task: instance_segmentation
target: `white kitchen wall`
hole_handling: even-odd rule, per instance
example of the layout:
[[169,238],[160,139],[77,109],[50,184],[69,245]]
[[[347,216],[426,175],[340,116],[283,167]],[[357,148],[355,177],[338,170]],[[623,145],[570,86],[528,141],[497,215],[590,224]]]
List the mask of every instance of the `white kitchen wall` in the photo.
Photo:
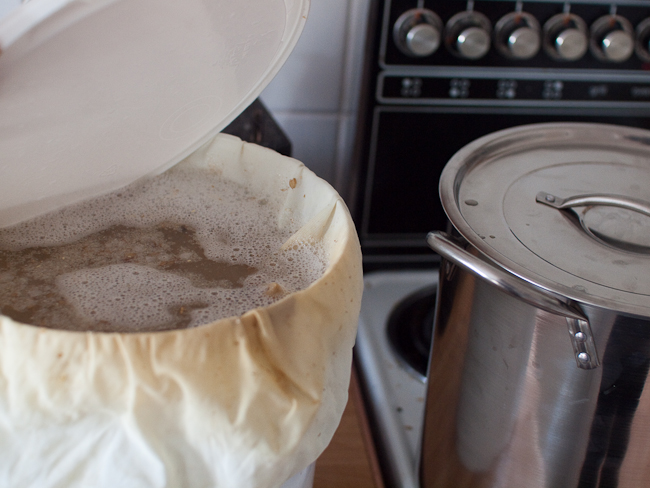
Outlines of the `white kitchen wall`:
[[338,187],[346,175],[352,152],[354,140],[354,129],[363,56],[369,0],[312,0],[308,19],[302,35],[289,59],[261,96],[263,102],[291,140],[293,147],[293,156],[305,164],[317,174]]

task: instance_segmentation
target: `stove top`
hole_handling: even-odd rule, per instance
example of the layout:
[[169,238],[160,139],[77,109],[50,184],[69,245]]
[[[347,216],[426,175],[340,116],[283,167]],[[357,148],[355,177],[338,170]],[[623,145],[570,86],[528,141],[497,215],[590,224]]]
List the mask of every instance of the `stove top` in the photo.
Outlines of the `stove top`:
[[[426,358],[421,354],[430,346],[431,330],[419,325],[433,319],[433,304],[438,277],[437,270],[423,271],[384,271],[367,273],[364,278],[365,287],[362,300],[356,348],[356,359],[362,382],[378,452],[387,486],[398,486],[406,488],[418,488],[417,474],[426,390]],[[411,337],[414,342],[411,346],[402,337]],[[404,355],[399,354],[400,349],[411,352]]]

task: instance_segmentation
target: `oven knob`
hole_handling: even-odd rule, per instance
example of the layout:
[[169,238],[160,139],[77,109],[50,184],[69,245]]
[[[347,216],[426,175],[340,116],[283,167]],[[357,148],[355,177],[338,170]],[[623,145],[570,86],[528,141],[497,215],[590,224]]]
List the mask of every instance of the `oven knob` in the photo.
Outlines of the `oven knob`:
[[425,57],[434,53],[438,48],[440,44],[441,34],[443,25],[439,16],[430,10],[426,9],[412,9],[403,13],[397,20],[394,26],[393,33],[394,41],[398,48],[405,54],[412,57]]
[[623,17],[616,15],[607,15],[596,20],[591,27],[590,49],[595,57],[603,61],[622,62],[628,59],[634,51],[635,44],[634,39],[634,31],[629,21]]
[[488,18],[479,12],[471,11],[466,11],[454,15],[447,23],[445,27],[445,44],[448,50],[453,54],[459,57],[472,60],[480,59],[489,51],[490,45],[490,35],[492,28],[491,23]]
[[535,17],[527,13],[521,12],[513,12],[506,15],[499,20],[495,26],[494,41],[498,52],[507,58],[523,60],[529,59],[536,55],[539,50],[541,43],[541,31],[540,26]]
[[650,17],[638,24],[636,31],[636,52],[638,57],[643,61],[650,62]]
[[583,57],[588,48],[588,29],[586,24],[582,18],[576,15],[569,13],[562,13],[552,17],[544,24],[544,49],[551,58],[558,60],[571,61],[575,61]]

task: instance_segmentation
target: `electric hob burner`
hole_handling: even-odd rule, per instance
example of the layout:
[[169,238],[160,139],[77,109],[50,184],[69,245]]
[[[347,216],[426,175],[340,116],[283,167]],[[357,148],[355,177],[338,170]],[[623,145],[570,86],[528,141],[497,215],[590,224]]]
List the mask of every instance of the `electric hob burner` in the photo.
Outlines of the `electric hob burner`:
[[394,351],[413,371],[420,375],[422,382],[426,377],[432,337],[437,286],[433,285],[419,290],[409,295],[397,304],[388,318],[387,329],[388,340]]

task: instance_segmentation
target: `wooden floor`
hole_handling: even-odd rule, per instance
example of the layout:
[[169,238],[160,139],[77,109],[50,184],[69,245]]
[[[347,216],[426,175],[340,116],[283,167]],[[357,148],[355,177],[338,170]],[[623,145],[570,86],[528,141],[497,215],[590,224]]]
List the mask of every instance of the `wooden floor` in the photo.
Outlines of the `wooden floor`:
[[338,429],[328,447],[317,461],[313,488],[383,488],[378,466],[357,381],[354,370],[349,393],[349,400]]

